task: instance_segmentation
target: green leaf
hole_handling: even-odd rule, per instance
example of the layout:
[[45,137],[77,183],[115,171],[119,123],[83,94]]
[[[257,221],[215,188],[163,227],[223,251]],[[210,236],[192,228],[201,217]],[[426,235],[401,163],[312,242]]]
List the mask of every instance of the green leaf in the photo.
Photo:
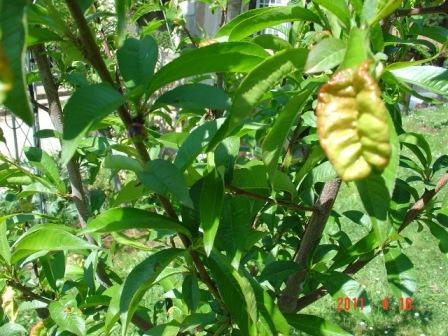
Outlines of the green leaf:
[[64,108],[64,116],[63,123],[64,127],[63,134],[63,146],[62,161],[66,164],[71,158],[75,152],[78,146],[94,123],[99,121],[111,113],[124,103],[124,97],[117,91],[109,85],[105,84],[92,84],[78,89],[70,98]]
[[270,263],[264,268],[260,275],[260,282],[267,280],[274,284],[280,284],[288,279],[290,275],[291,275],[302,270],[301,266],[295,262],[290,260],[279,260]]
[[132,0],[115,0],[115,10],[117,18],[116,39],[116,43],[120,48],[122,44],[126,34],[126,31],[128,19],[128,15]]
[[383,170],[382,175],[384,179],[385,184],[389,192],[391,198],[395,187],[400,158],[400,142],[391,116],[388,112],[387,116],[388,118],[389,131],[390,139],[389,138],[390,143],[391,151],[389,162],[385,169]]
[[424,168],[429,168],[432,162],[432,156],[431,149],[425,137],[420,134],[412,132],[407,132],[400,135],[399,139],[401,143],[412,151],[419,160]]
[[429,228],[431,233],[439,242],[438,244],[440,251],[448,257],[448,232],[441,226],[435,222],[431,221],[425,221]]
[[314,73],[323,72],[331,69],[338,65],[343,61],[346,49],[345,43],[339,39],[331,37],[321,40],[317,45],[312,48],[308,56],[305,66],[305,72],[309,74]]
[[246,42],[229,42],[227,43],[217,43],[186,52],[163,67],[154,75],[149,89],[148,95],[152,94],[153,92],[171,82],[187,77],[209,73],[218,72],[240,72],[244,73],[248,72],[268,56],[268,53],[262,48],[255,44]]
[[368,56],[369,44],[367,37],[368,37],[368,31],[353,27],[350,32],[349,38],[347,44],[346,52],[342,63],[340,69],[350,68],[359,66],[362,62],[366,60]]
[[290,314],[285,316],[289,324],[295,328],[308,334],[312,336],[349,336],[353,335],[340,328],[339,326],[329,322],[320,317],[312,315],[302,314]]
[[105,335],[109,335],[111,330],[120,318],[120,310],[119,306],[122,293],[122,284],[116,284],[111,287],[107,288],[102,294],[111,297],[105,317],[104,326]]
[[27,46],[29,47],[40,44],[45,43],[51,42],[58,41],[62,40],[61,37],[54,32],[46,28],[37,26],[32,26],[28,28],[27,42]]
[[410,34],[427,36],[428,37],[438,42],[443,44],[444,42],[445,44],[448,39],[448,29],[440,26],[424,26],[416,24],[412,25],[409,32]]
[[94,249],[97,247],[90,244],[84,240],[73,235],[63,228],[63,225],[57,225],[45,224],[35,227],[35,229],[25,233],[16,243],[13,247],[13,252],[11,260],[14,263],[36,252],[44,250],[51,251]]
[[145,292],[157,282],[160,274],[174,259],[182,254],[185,250],[171,248],[160,251],[152,255],[136,266],[129,274],[124,283],[120,301],[120,317],[123,325],[122,330],[122,335],[126,336],[127,334],[129,324]]
[[264,34],[256,36],[252,40],[252,42],[259,45],[265,49],[270,49],[274,51],[279,51],[283,49],[293,48],[292,47],[292,45],[287,41],[282,38],[279,37],[271,34]]
[[180,330],[180,326],[178,322],[174,320],[167,323],[161,324],[154,327],[149,330],[145,331],[145,336],[174,336],[178,335]]
[[137,160],[130,158],[132,157],[121,155],[110,155],[106,156],[103,162],[103,166],[106,168],[116,170],[128,170],[132,171],[137,172],[141,171],[143,168],[141,164]]
[[48,254],[39,258],[42,268],[42,270],[50,285],[55,291],[58,291],[57,280],[62,279],[65,274],[65,254],[61,251],[57,251],[59,252]]
[[311,93],[310,90],[306,90],[291,98],[280,113],[263,142],[262,147],[262,152],[263,160],[267,168],[268,173],[271,179],[275,173],[280,155],[283,150],[283,147],[292,126],[295,125],[298,117],[306,103]]
[[51,318],[58,326],[61,331],[68,331],[78,336],[86,336],[86,324],[81,312],[76,306],[76,301],[74,298],[69,300],[54,301],[49,304],[48,308]]
[[174,163],[174,165],[183,171],[190,165],[208,144],[224,121],[225,120],[221,118],[214,120],[208,121],[194,129],[188,136],[182,145],[177,153]]
[[10,322],[1,325],[0,328],[0,335],[5,336],[27,335],[27,331],[22,325]]
[[182,285],[182,297],[185,302],[189,308],[190,314],[195,312],[199,304],[200,300],[200,292],[198,282],[198,280],[196,276],[192,274],[188,274],[184,279]]
[[403,2],[403,0],[387,0],[386,2],[384,1],[380,2],[382,6],[379,8],[377,13],[369,22],[370,26],[372,26],[378,23],[384,18],[388,16],[392,13],[398,8],[400,7]]
[[448,70],[441,67],[434,66],[430,65],[425,66],[414,66],[397,69],[390,71],[394,76],[400,80],[410,84],[418,86],[441,95],[448,98]]
[[313,2],[314,2],[328,10],[332,13],[344,24],[346,28],[350,28],[350,12],[348,7],[345,1],[323,0],[313,0]]
[[185,178],[181,171],[173,164],[166,160],[158,159],[148,162],[145,166],[142,171],[137,174],[144,186],[155,192],[163,195],[172,194],[179,202],[188,207],[192,207],[192,201],[190,197]]
[[182,225],[178,222],[167,217],[154,213],[148,211],[135,208],[112,208],[101,213],[95,218],[91,220],[87,223],[87,228],[82,231],[82,233],[86,233],[97,232],[101,233],[119,231],[130,229],[140,229],[167,230],[183,234],[187,236],[191,235],[189,231]]
[[7,224],[5,219],[4,218],[0,218],[0,256],[9,266],[11,263],[11,250],[10,246],[8,242],[7,231]]
[[26,31],[26,19],[25,12],[26,0],[16,0],[12,1],[3,1],[0,10],[0,24],[1,38],[0,45],[3,49],[4,55],[12,73],[13,82],[12,89],[7,93],[6,100],[2,103],[18,117],[31,127],[33,120],[33,115],[27,94],[24,71],[25,53],[26,45],[25,41]]
[[268,7],[250,10],[238,16],[222,27],[220,29],[215,36],[216,38],[227,39],[230,41],[234,41],[241,40],[260,30],[287,22],[302,21],[310,21],[318,23],[321,21],[319,19],[315,14],[301,6],[279,6],[277,7]]
[[243,336],[257,336],[257,323],[258,317],[255,293],[249,281],[230,265],[223,255],[213,251],[206,262],[209,268],[218,288],[221,293],[225,293],[222,298],[234,321],[238,326]]
[[385,241],[388,236],[390,225],[388,218],[388,212],[390,200],[390,194],[383,179],[382,175],[372,174],[364,179],[356,182],[356,186],[364,208],[369,216],[377,239],[381,245]]
[[25,150],[25,154],[27,158],[32,165],[38,169],[55,185],[59,192],[64,193],[66,192],[66,187],[60,176],[59,169],[55,161],[51,156],[41,149],[37,147],[27,147]]
[[163,106],[170,105],[179,108],[194,110],[201,110],[207,108],[215,110],[224,110],[228,108],[229,104],[229,98],[225,92],[220,88],[200,83],[188,84],[178,86],[172,90],[168,91],[159,97],[152,107],[152,111]]
[[117,49],[117,59],[120,71],[125,83],[128,88],[140,87],[142,93],[146,90],[153,76],[158,56],[158,48],[156,40],[148,35],[140,40],[132,38],[126,39],[121,48]]
[[246,118],[250,116],[256,105],[267,91],[287,75],[290,75],[297,71],[302,71],[306,61],[307,53],[306,49],[288,49],[278,52],[261,63],[248,74],[239,86],[234,95],[232,105],[229,111],[229,116],[224,124],[219,130],[209,147],[213,147],[223,139],[227,137],[234,129],[242,124]]
[[384,255],[388,281],[393,293],[397,298],[408,297],[412,296],[416,289],[416,283],[414,266],[410,259],[397,248],[390,248],[385,251]]
[[344,273],[338,272],[332,272],[327,275],[323,277],[323,286],[328,290],[331,295],[336,301],[340,298],[350,298],[350,300],[357,299],[357,300],[362,299],[363,301],[363,309],[358,305],[357,309],[350,309],[350,313],[351,312],[364,318],[369,319],[369,315],[371,312],[371,308],[369,300],[367,294],[362,285]]
[[223,178],[215,168],[214,170],[205,177],[202,187],[199,206],[200,212],[201,227],[203,231],[204,248],[207,256],[209,256],[212,249],[218,228],[224,199],[224,182]]

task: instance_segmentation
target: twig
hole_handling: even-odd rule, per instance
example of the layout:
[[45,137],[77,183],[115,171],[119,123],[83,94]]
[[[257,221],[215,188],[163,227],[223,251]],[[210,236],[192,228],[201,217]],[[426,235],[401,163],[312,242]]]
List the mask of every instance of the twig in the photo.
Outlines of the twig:
[[51,302],[52,302],[52,300],[46,297],[39,295],[34,292],[33,293],[33,289],[23,285],[21,283],[11,280],[7,281],[8,285],[18,290],[24,295],[28,298],[33,300],[37,300],[47,304]]
[[[439,179],[434,189],[426,190],[422,195],[407,212],[402,224],[398,230],[398,234],[402,231],[423,212],[425,208],[441,189],[448,184],[448,171]],[[295,311],[298,311],[313,303],[327,294],[327,290],[323,287],[319,287],[319,288],[304,296],[297,299]],[[359,260],[347,266],[343,272],[349,275],[353,275],[365,266],[372,260],[382,252],[378,251],[370,258],[363,260]]]
[[290,313],[296,310],[297,298],[300,286],[301,283],[306,274],[306,266],[311,255],[321,238],[325,225],[333,207],[336,198],[341,184],[341,179],[337,179],[325,183],[319,198],[315,205],[313,213],[307,226],[303,237],[300,242],[295,254],[294,261],[301,266],[304,270],[293,274],[289,277],[284,290],[279,299],[279,304],[281,311]]
[[234,186],[230,185],[226,187],[232,192],[238,195],[246,196],[247,197],[265,202],[273,205],[277,205],[285,207],[293,210],[302,211],[314,211],[314,207],[308,207],[280,200],[276,200],[259,194],[250,192],[239,188]]
[[444,3],[438,6],[430,7],[420,7],[405,9],[399,9],[394,12],[393,16],[396,17],[410,16],[419,15],[423,15],[437,13],[448,13],[448,1],[445,1]]

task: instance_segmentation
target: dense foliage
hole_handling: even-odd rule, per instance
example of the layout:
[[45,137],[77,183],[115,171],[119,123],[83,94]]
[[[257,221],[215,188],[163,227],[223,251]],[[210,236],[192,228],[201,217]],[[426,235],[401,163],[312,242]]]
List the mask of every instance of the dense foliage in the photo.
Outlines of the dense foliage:
[[[134,335],[290,335],[299,330],[312,335],[351,335],[347,331],[317,316],[299,313],[324,295],[360,301],[364,309],[350,309],[362,319],[369,320],[369,293],[351,276],[381,254],[390,288],[398,298],[411,297],[416,287],[413,265],[401,247],[411,242],[401,234],[410,225],[425,225],[438,240],[441,253],[448,253],[448,203],[437,198],[447,181],[448,155],[434,157],[425,137],[402,128],[400,107],[410,94],[436,104],[448,96],[448,71],[442,67],[448,32],[442,25],[446,15],[429,23],[427,13],[446,13],[448,2],[391,0],[297,1],[288,6],[254,9],[230,19],[225,14],[216,36],[192,36],[176,4],[128,0],[116,0],[114,5],[90,0],[4,0],[0,2],[0,97],[3,105],[29,125],[33,123],[33,110],[39,103],[29,97],[27,85],[39,82],[45,90],[54,130],[41,130],[36,136],[61,140],[61,153],[47,153],[39,147],[27,147],[25,163],[0,156],[2,198],[0,224],[0,285],[2,296],[0,335],[22,334],[27,328],[30,335]],[[354,184],[363,207],[339,213],[332,209],[342,183]],[[353,242],[340,224],[344,217],[368,229],[368,234]],[[227,8],[227,1],[206,2],[216,10]],[[62,87],[72,94],[66,103],[61,103],[59,92]],[[33,54],[32,67],[25,67],[25,51]],[[427,98],[417,87],[436,93],[439,98]],[[160,55],[177,53],[170,62]],[[267,28],[278,30],[278,34],[262,33]]]

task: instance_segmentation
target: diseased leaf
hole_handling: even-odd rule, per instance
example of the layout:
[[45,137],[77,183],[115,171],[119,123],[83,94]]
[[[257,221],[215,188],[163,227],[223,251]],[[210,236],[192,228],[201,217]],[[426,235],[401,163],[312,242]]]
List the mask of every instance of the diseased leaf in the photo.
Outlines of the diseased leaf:
[[48,307],[49,312],[52,319],[58,326],[61,331],[68,331],[78,336],[86,336],[86,324],[82,314],[81,310],[77,308],[75,298],[64,300],[51,302]]
[[120,317],[123,325],[122,330],[122,335],[126,336],[127,334],[129,324],[136,310],[141,299],[147,290],[159,280],[158,278],[161,273],[174,259],[182,254],[185,251],[181,249],[170,248],[170,249],[163,250],[152,255],[132,269],[124,283],[120,301]]
[[345,181],[359,180],[365,178],[374,170],[382,170],[387,166],[390,156],[389,131],[386,108],[381,98],[380,90],[376,82],[371,76],[368,71],[369,62],[365,62],[356,69],[350,68],[337,72],[328,83],[322,87],[318,97],[317,116],[317,127],[320,143],[326,154],[339,176]]
[[3,104],[27,124],[31,126],[33,122],[33,115],[27,94],[26,88],[25,75],[24,75],[26,24],[25,8],[27,4],[27,0],[16,0],[12,1],[3,1],[0,10],[0,29],[1,33],[0,48],[1,53],[0,56],[0,70],[3,70],[0,74],[0,79],[7,88],[12,83],[11,90],[0,89],[0,92],[6,93],[6,98]]

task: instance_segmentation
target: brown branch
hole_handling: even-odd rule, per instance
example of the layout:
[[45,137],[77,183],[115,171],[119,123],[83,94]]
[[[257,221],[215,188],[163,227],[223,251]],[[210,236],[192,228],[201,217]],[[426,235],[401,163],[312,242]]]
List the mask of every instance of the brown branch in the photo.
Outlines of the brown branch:
[[297,299],[301,283],[306,275],[306,268],[311,255],[321,238],[324,228],[332,209],[341,184],[341,179],[337,179],[325,183],[319,198],[314,207],[314,211],[307,226],[303,237],[300,242],[295,254],[294,261],[302,267],[303,271],[297,272],[291,275],[287,281],[285,289],[279,299],[279,305],[281,310],[288,313],[296,311]]
[[[448,171],[439,179],[434,189],[426,190],[422,195],[407,212],[402,224],[398,230],[398,234],[402,231],[421,214],[429,203],[443,187],[448,184]],[[295,311],[298,311],[308,306],[327,294],[327,290],[323,287],[321,287],[304,296],[297,299]],[[374,255],[367,259],[357,261],[347,266],[343,272],[351,276],[360,270],[382,252],[378,250]]]
[[393,16],[396,17],[412,16],[419,15],[424,15],[438,13],[448,13],[448,1],[445,1],[444,3],[438,6],[430,7],[420,7],[405,9],[399,9],[394,12]]
[[[109,83],[118,88],[120,92],[122,91],[119,83],[115,83],[110,74],[103,59],[86,20],[79,6],[77,0],[66,0],[66,3],[77,26],[80,34],[80,38],[84,49],[86,58],[96,70],[103,81]],[[123,105],[118,109],[118,113],[122,121],[128,130],[129,136],[133,143],[139,155],[141,161],[144,163],[150,162],[150,157],[143,140],[133,134],[134,123],[130,114],[125,105]],[[215,294],[219,294],[215,285],[205,269],[205,267],[196,251],[190,250],[190,253],[197,269],[200,278],[209,288]],[[172,218],[177,220],[178,217],[168,198],[162,195],[157,195],[166,213]],[[186,236],[181,235],[179,236],[187,249],[191,244]],[[220,296],[216,296],[217,300],[221,300]]]
[[53,301],[51,299],[35,293],[32,288],[27,287],[16,281],[10,280],[8,280],[7,283],[10,286],[20,291],[27,299],[36,300],[45,303],[49,303]]
[[255,193],[250,192],[239,188],[234,186],[230,185],[226,187],[235,194],[262,201],[273,205],[277,205],[285,207],[293,210],[302,211],[314,211],[314,207],[308,207],[280,200],[275,200],[271,198]]

